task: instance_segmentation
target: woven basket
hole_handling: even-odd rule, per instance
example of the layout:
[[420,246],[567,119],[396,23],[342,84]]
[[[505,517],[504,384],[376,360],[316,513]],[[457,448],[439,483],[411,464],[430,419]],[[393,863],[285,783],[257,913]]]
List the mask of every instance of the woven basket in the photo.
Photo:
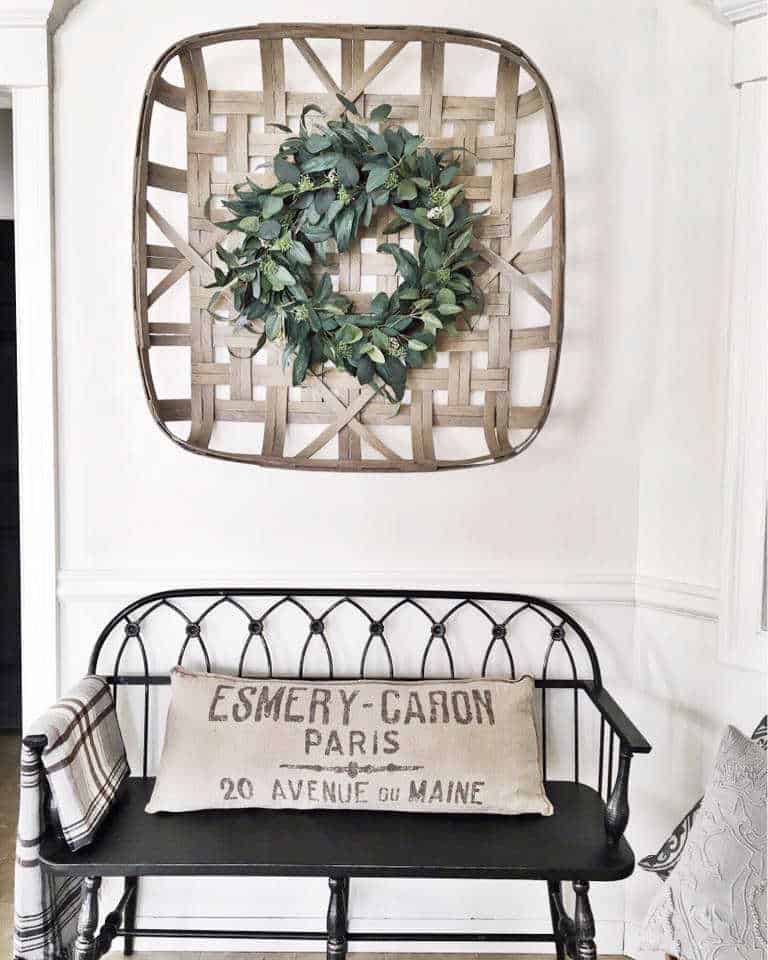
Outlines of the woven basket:
[[[141,115],[135,172],[133,255],[137,344],[145,389],[154,418],[171,438],[186,449],[209,456],[273,466],[307,469],[420,471],[485,464],[513,457],[529,446],[547,419],[555,385],[563,325],[564,223],[563,169],[557,118],[549,87],[533,63],[515,46],[489,36],[446,29],[303,24],[271,24],[195,36],[178,43],[163,55],[149,77]],[[220,205],[257,165],[275,154],[284,135],[266,122],[296,123],[303,107],[315,101],[330,114],[339,114],[338,91],[355,101],[363,116],[385,101],[393,106],[389,122],[406,124],[432,147],[464,146],[462,176],[468,201],[488,212],[477,221],[477,283],[486,294],[486,315],[456,336],[440,335],[435,366],[409,371],[405,399],[397,410],[347,374],[333,368],[295,388],[275,349],[252,355],[257,334],[240,335],[207,313],[216,243],[225,235],[215,224],[230,216]],[[329,257],[329,271],[337,276],[339,289],[360,307],[378,290],[393,291],[398,283],[392,258],[374,251],[391,210],[385,209],[348,253]],[[263,170],[250,176],[259,183],[275,183]],[[475,94],[484,77],[489,80],[487,95]],[[409,233],[387,239],[409,246]]]

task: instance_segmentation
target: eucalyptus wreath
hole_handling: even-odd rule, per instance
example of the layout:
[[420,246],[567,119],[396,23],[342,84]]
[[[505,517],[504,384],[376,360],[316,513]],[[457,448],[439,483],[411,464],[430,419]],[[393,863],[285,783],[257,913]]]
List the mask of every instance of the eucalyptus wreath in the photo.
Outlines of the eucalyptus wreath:
[[[394,401],[402,400],[408,368],[419,368],[432,360],[438,330],[457,333],[457,324],[482,311],[482,294],[474,284],[470,266],[478,256],[472,248],[474,214],[465,200],[463,184],[452,184],[460,169],[455,157],[461,148],[453,147],[435,152],[423,146],[422,138],[402,126],[386,126],[379,132],[361,122],[355,104],[339,95],[344,111],[338,119],[327,119],[318,105],[310,104],[302,111],[298,135],[284,124],[270,124],[288,134],[272,163],[277,185],[265,188],[248,179],[234,188],[236,198],[223,204],[234,217],[218,225],[242,238],[235,248],[217,245],[217,253],[226,270],[216,266],[210,312],[226,290],[235,308],[234,327],[260,333],[254,353],[268,341],[282,345],[284,364],[292,363],[293,385],[301,385],[310,369],[320,370],[327,362],[354,375],[361,384],[373,383]],[[378,292],[366,313],[356,313],[350,300],[334,290],[329,272],[316,276],[310,269],[314,263],[324,264],[334,242],[339,252],[347,251],[361,229],[369,227],[376,208],[390,205],[395,214],[382,232],[393,233],[412,223],[418,248],[416,255],[394,243],[382,243],[377,250],[393,256],[401,282],[394,293]],[[392,109],[384,103],[373,110],[369,119],[383,125]]]

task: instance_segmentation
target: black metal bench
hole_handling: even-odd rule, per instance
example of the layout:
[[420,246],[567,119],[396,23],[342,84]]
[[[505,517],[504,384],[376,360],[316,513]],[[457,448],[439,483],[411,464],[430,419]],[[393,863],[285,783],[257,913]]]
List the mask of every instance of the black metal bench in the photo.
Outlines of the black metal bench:
[[[128,780],[93,843],[74,854],[57,833],[55,811],[49,808],[41,858],[46,870],[85,878],[74,960],[95,960],[109,950],[115,937],[124,936],[124,954],[131,955],[135,936],[326,941],[328,958],[345,958],[349,942],[554,942],[558,959],[595,960],[594,923],[589,900],[589,881],[618,881],[632,874],[635,856],[623,835],[628,821],[627,789],[632,754],[649,752],[651,747],[603,687],[598,659],[587,633],[569,614],[543,599],[515,594],[434,591],[237,589],[170,590],[141,598],[118,613],[103,630],[93,650],[88,672],[106,676],[115,689],[142,687],[143,717],[137,776]],[[556,811],[552,817],[269,810],[206,811],[156,815],[143,813],[155,780],[148,775],[151,688],[169,683],[168,667],[157,673],[146,638],[150,621],[162,611],[180,619],[185,631],[178,664],[195,648],[204,668],[226,671],[225,664],[213,661],[204,637],[215,614],[224,611],[244,620],[236,673],[254,677],[251,661],[261,659],[260,676],[287,675],[280,669],[286,646],[277,643],[272,629],[285,610],[306,620],[295,677],[309,677],[308,664],[320,654],[329,675],[350,676],[350,670],[338,669],[339,647],[328,627],[340,615],[359,617],[364,627],[354,676],[371,676],[375,650],[384,667],[377,675],[399,677],[390,637],[394,623],[406,631],[412,657],[414,639],[422,636],[420,679],[436,675],[432,663],[442,663],[441,676],[455,676],[460,618],[473,618],[468,645],[482,656],[472,674],[520,676],[518,640],[533,641],[532,622],[541,626],[537,636],[542,658],[535,676],[541,699],[540,729],[545,786]],[[407,933],[348,929],[349,882],[354,877],[528,879],[547,881],[552,932],[460,934],[438,931]],[[327,876],[331,890],[325,930],[300,931],[137,929],[136,908],[139,878],[153,876]],[[566,749],[571,775],[563,780],[546,778],[553,750],[552,712],[566,709],[572,716]],[[97,895],[102,877],[125,877],[123,896],[99,929]],[[571,881],[576,895],[573,917],[566,912],[561,883]],[[585,706],[589,706],[591,740],[589,753],[584,748]],[[133,648],[140,671],[123,672],[122,665]],[[110,646],[115,651],[110,672],[98,669]],[[45,739],[29,737],[26,745],[42,751]],[[594,773],[595,787],[583,783],[586,766]],[[345,650],[352,649],[353,639],[344,637]],[[483,623],[481,644],[475,635]]]

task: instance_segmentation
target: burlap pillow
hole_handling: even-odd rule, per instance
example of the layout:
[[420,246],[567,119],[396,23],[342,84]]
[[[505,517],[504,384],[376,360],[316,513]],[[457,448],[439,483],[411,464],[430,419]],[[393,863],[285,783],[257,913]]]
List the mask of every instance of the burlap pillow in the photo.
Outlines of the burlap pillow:
[[171,698],[159,773],[147,812],[247,807],[314,809],[326,808],[422,812],[458,812],[494,814],[553,813],[543,788],[533,710],[534,682],[529,676],[516,681],[482,680],[420,682],[264,680],[192,673],[176,667],[171,676]]

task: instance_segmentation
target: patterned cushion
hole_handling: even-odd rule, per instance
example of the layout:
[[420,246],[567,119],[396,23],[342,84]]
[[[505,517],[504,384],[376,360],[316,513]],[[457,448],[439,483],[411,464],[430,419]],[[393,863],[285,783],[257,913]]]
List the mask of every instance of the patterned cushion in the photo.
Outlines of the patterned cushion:
[[[666,881],[678,862],[685,847],[697,813],[701,805],[701,797],[688,812],[655,854],[649,855],[639,861],[639,866],[647,871],[656,873],[662,881]],[[752,740],[760,744],[764,750],[768,750],[768,715],[762,718],[752,735]]]
[[676,869],[666,885],[658,893],[647,916],[640,949],[663,950],[684,960],[763,960],[768,942],[766,935],[766,752],[733,727],[729,727],[720,745],[712,777]]

